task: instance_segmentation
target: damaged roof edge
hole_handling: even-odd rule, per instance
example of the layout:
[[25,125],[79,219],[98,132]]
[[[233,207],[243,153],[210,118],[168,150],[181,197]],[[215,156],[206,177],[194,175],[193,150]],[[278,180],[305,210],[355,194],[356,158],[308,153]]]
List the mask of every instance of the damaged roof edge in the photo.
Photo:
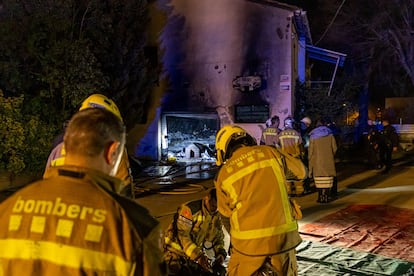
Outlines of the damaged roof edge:
[[347,56],[346,54],[326,49],[310,45],[306,45],[306,51],[309,58],[320,60],[331,63],[338,63],[338,67],[339,66],[343,67]]
[[272,6],[287,10],[291,11],[293,12],[297,10],[301,10],[302,9],[296,6],[272,0],[247,0],[249,1]]
[[312,45],[312,41],[310,29],[306,11],[305,11],[301,8],[296,6],[272,0],[248,0],[248,1],[271,6],[286,10],[287,10],[293,13],[293,21],[300,37],[305,38],[306,42],[306,44]]
[[306,40],[306,44],[311,45],[312,45],[312,42],[311,33],[308,20],[306,11],[300,9],[294,11],[294,22],[295,24],[300,37],[304,37]]

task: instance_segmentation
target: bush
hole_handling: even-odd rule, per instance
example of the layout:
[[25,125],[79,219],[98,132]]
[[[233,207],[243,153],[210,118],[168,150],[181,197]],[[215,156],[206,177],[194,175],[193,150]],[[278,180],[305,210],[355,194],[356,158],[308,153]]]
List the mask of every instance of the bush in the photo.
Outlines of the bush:
[[0,129],[0,138],[2,142],[0,145],[0,169],[16,175],[23,172],[36,173],[40,173],[43,169],[49,153],[51,141],[56,128],[49,128],[47,124],[43,122],[36,115],[27,115],[22,112],[24,100],[24,96],[14,97],[6,97],[0,89],[0,118],[1,122]]

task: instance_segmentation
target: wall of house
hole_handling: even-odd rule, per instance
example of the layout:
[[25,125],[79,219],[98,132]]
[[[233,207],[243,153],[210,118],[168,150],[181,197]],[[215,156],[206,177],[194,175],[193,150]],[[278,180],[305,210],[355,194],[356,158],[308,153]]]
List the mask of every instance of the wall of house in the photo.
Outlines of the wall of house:
[[[173,6],[169,13],[169,19],[160,37],[162,45],[166,46],[163,62],[175,93],[180,94],[178,106],[191,107],[195,104],[210,108],[227,107],[237,104],[249,104],[253,101],[259,103],[265,102],[271,104],[271,113],[284,116],[291,112],[291,87],[286,87],[292,84],[291,50],[292,46],[292,30],[291,12],[270,6],[243,0],[198,1],[178,0],[173,0],[169,4]],[[247,95],[232,88],[232,81],[236,76],[260,75],[265,82],[263,89],[255,95]],[[280,87],[282,77],[285,86]],[[178,105],[175,101],[170,105]]]
[[[195,1],[185,0],[157,0],[156,5],[160,12],[165,14],[166,21],[159,34],[158,39],[161,51],[162,73],[162,82],[168,83],[162,102],[161,109],[167,111],[191,111],[195,112],[216,111],[222,125],[235,123],[234,112],[234,105],[269,105],[269,116],[278,115],[282,120],[293,113],[293,93],[298,71],[292,64],[298,62],[296,57],[298,49],[297,37],[292,20],[293,11],[246,0]],[[239,76],[252,76],[257,75],[262,78],[262,87],[258,92],[241,92],[233,88],[233,80]],[[252,124],[241,124],[254,136],[259,140],[265,121]],[[143,154],[142,149],[135,148],[134,151]],[[142,140],[139,144],[145,144]]]

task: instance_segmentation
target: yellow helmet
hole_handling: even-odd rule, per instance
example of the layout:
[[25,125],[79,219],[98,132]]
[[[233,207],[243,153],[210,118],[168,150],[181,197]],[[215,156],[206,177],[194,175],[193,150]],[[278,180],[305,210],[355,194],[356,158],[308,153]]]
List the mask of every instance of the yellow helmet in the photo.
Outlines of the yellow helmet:
[[82,102],[81,106],[79,110],[79,111],[84,109],[91,108],[102,108],[107,110],[111,112],[115,115],[122,121],[122,117],[120,112],[114,101],[105,96],[101,94],[92,94]]
[[226,125],[219,130],[216,136],[216,145],[215,143],[216,151],[216,165],[220,166],[225,163],[225,162],[231,155],[234,149],[234,145],[244,145],[248,146],[257,145],[256,140],[251,136],[242,128],[236,125]]

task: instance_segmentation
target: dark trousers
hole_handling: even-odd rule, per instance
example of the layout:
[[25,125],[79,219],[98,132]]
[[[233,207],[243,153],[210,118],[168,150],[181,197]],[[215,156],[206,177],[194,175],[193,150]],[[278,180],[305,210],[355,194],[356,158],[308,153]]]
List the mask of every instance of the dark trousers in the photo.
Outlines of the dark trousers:
[[338,194],[338,185],[337,178],[338,177],[334,176],[333,183],[330,191],[330,195],[331,199],[333,199],[337,198]]
[[381,164],[385,166],[385,171],[389,171],[391,169],[392,165],[392,147],[388,146],[381,146],[379,152]]
[[378,168],[380,162],[379,161],[378,151],[375,145],[368,145],[367,152],[368,165],[372,168]]

